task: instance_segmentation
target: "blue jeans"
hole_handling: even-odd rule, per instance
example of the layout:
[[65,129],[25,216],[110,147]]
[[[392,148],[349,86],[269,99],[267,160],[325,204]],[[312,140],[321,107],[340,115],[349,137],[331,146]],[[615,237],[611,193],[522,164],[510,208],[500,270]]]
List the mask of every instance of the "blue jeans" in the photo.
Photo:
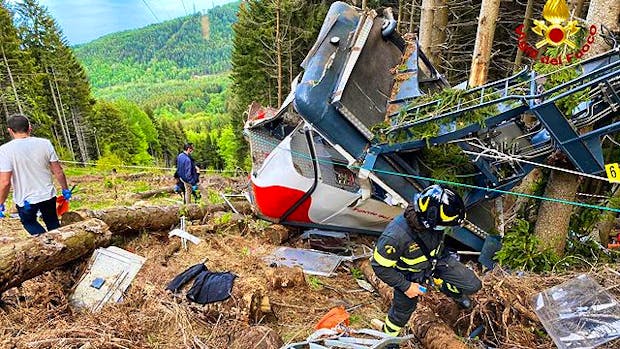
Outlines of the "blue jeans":
[[50,199],[39,203],[33,204],[28,208],[16,206],[18,211],[19,216],[24,227],[28,232],[30,234],[35,236],[47,232],[37,220],[37,212],[41,212],[42,218],[46,226],[48,231],[51,230],[57,229],[60,225],[56,211],[56,196]]

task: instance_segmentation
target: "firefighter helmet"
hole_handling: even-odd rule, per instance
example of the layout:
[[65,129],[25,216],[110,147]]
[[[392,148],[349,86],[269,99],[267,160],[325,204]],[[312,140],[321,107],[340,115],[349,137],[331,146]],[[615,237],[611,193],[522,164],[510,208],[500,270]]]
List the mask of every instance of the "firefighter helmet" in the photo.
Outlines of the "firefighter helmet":
[[457,226],[462,224],[465,219],[465,206],[461,197],[450,189],[437,185],[432,185],[415,195],[413,204],[420,223],[429,229],[442,229],[446,226]]

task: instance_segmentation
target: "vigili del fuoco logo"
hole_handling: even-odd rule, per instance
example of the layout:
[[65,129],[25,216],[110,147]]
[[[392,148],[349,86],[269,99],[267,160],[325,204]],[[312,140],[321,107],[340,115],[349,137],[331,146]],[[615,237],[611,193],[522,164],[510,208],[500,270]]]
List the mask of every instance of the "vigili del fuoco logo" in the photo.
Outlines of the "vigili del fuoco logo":
[[[597,29],[595,25],[590,25],[587,29],[587,36],[583,45],[579,48],[574,40],[581,27],[576,20],[569,20],[570,16],[568,6],[565,0],[548,0],[545,5],[542,12],[543,20],[533,20],[534,28],[533,26],[532,31],[542,38],[533,46],[527,42],[527,35],[524,31],[524,24],[519,25],[515,30],[518,36],[518,48],[524,52],[527,56],[533,59],[539,59],[541,63],[556,65],[560,65],[571,62],[575,58],[579,59],[589,51],[597,33]],[[554,57],[545,55],[540,55],[539,49],[548,45],[556,47],[564,46],[568,49],[563,53]]]

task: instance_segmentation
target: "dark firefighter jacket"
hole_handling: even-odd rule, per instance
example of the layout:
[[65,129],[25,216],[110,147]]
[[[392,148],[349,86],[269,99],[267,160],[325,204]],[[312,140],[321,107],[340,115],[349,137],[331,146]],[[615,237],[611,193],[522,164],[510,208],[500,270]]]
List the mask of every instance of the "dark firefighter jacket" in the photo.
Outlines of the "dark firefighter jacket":
[[405,217],[401,214],[390,222],[378,240],[371,260],[371,264],[376,275],[383,281],[390,286],[398,289],[404,293],[409,287],[411,282],[421,282],[432,265],[412,235],[417,234],[421,242],[425,243],[431,256],[440,258],[441,243],[443,238],[443,232],[421,228],[413,230],[406,221]]

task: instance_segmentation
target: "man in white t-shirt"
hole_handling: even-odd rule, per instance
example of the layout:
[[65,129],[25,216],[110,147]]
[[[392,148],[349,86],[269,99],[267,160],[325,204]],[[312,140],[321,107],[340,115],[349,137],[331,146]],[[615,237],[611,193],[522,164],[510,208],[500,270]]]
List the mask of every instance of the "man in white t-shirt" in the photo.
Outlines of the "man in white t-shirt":
[[13,186],[13,200],[24,228],[32,235],[37,235],[47,232],[37,220],[37,213],[40,212],[48,231],[59,227],[59,221],[56,212],[56,190],[53,183],[54,176],[62,188],[62,194],[68,201],[71,197],[71,192],[68,188],[66,177],[53,146],[49,140],[30,136],[31,126],[28,117],[18,114],[10,117],[7,121],[8,131],[14,140],[0,146],[0,217],[4,216],[5,204],[11,185]]

